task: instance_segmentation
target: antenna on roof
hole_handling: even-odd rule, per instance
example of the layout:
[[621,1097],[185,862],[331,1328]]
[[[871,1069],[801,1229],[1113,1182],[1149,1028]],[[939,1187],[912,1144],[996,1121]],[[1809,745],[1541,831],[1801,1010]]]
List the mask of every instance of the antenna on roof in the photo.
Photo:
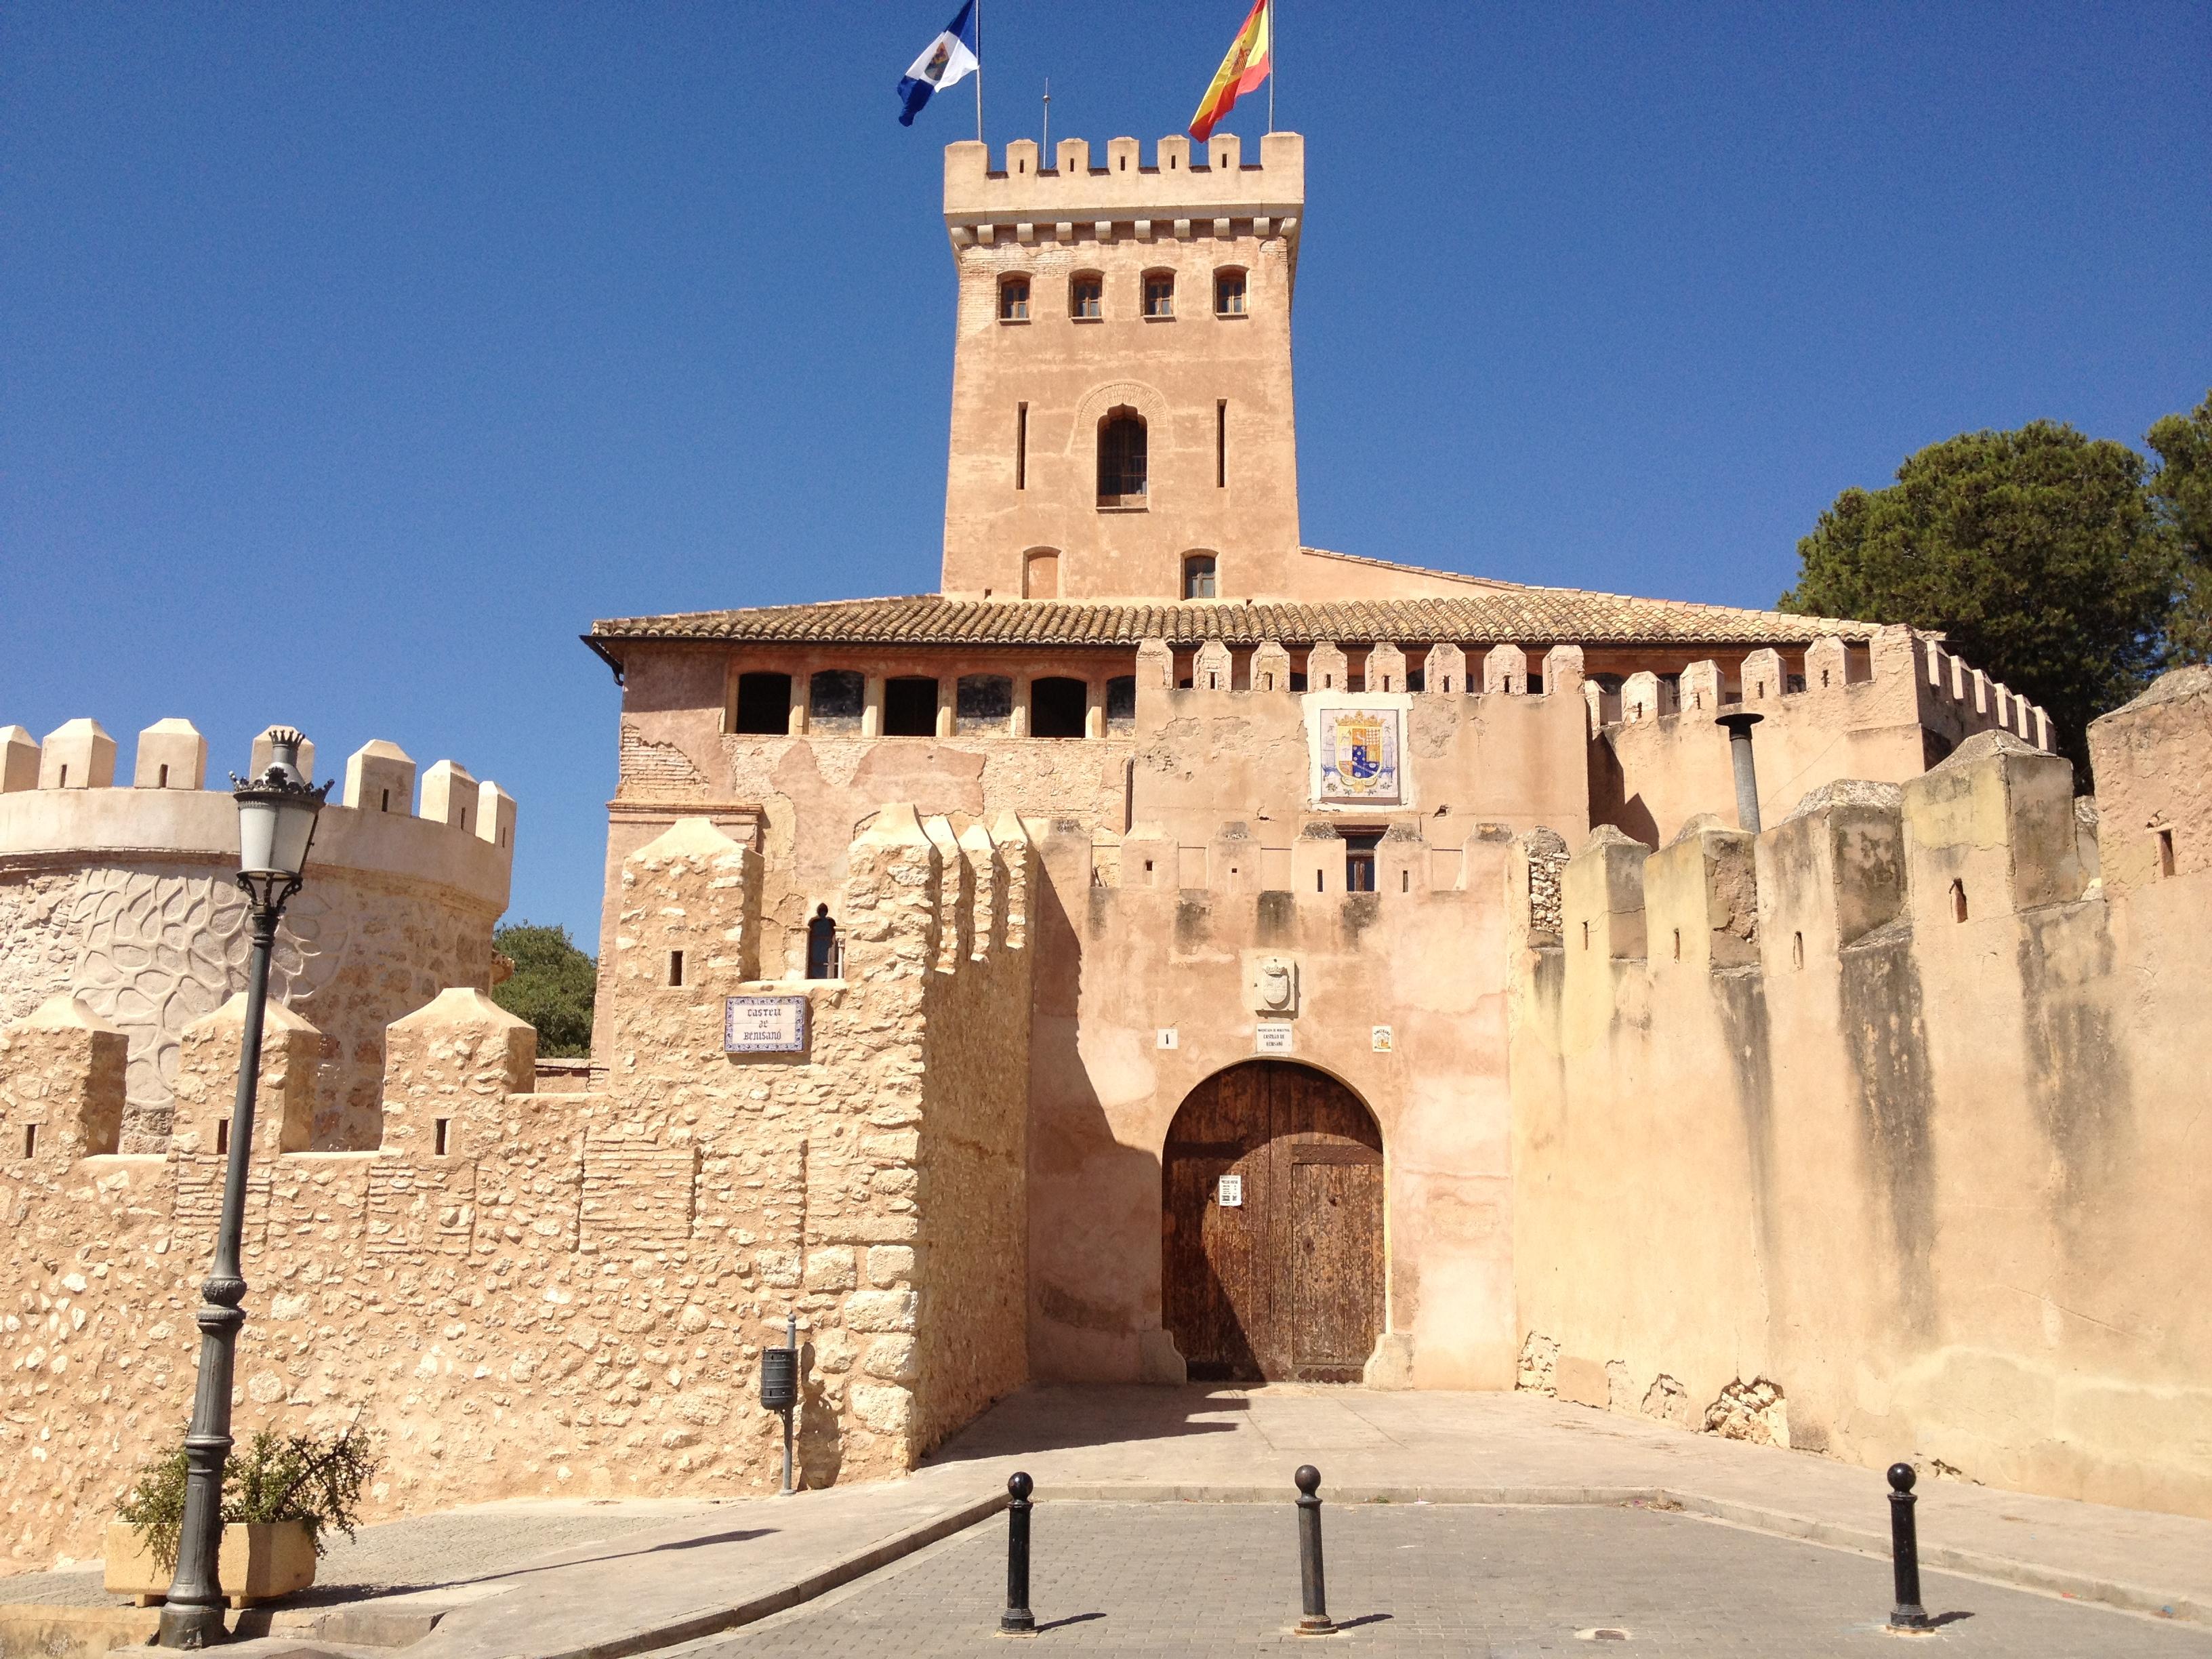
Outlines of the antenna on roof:
[[1041,148],[1042,162],[1041,168],[1054,167],[1050,149],[1049,131],[1049,107],[1051,100],[1049,89],[1049,76],[1044,78],[1042,141]]

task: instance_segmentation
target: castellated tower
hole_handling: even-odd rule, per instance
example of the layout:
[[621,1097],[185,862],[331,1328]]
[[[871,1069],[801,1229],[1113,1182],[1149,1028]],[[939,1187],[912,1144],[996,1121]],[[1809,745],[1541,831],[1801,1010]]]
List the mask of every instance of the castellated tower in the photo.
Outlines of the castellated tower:
[[1086,140],[1063,139],[1049,167],[1031,141],[1012,142],[996,171],[983,143],[955,143],[945,150],[944,210],[959,274],[958,310],[943,580],[947,598],[1066,599],[1269,598],[1288,595],[1299,543],[1290,325],[1304,181],[1303,137],[1277,132],[1261,139],[1258,165],[1243,161],[1238,137],[1218,133],[1200,149],[1180,136],[1160,140],[1148,164],[1134,138],[1112,139],[1097,165]]

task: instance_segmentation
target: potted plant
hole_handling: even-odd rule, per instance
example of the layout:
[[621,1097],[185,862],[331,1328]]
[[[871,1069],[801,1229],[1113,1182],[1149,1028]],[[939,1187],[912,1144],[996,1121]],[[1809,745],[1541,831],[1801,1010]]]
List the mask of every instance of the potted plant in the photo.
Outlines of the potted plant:
[[[264,1430],[227,1461],[222,1496],[222,1534],[217,1569],[224,1595],[233,1609],[268,1601],[308,1586],[331,1530],[354,1535],[362,1494],[380,1464],[375,1436],[362,1431],[356,1424],[333,1434],[286,1434]],[[141,1469],[105,1540],[105,1587],[110,1593],[131,1595],[142,1607],[163,1600],[174,1576],[186,1489],[187,1455],[182,1446]]]

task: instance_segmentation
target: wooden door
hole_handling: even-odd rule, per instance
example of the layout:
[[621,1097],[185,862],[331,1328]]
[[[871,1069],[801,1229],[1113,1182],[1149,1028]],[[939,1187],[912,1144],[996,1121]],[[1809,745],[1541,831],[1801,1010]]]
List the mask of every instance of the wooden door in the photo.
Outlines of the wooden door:
[[[1252,1061],[1210,1078],[1188,1097],[1170,1128],[1163,1167],[1163,1317],[1196,1380],[1356,1382],[1383,1323],[1382,1156],[1374,1121],[1346,1088],[1322,1073],[1287,1062]],[[1223,1204],[1222,1177],[1236,1177],[1243,1202]]]

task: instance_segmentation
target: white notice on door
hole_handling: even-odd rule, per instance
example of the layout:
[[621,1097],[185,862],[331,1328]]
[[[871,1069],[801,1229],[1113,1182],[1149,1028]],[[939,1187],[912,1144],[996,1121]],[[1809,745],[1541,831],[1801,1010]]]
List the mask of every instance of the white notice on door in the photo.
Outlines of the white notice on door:
[[1261,1022],[1256,1027],[1255,1040],[1255,1054],[1289,1054],[1292,1052],[1292,1025],[1287,1021]]
[[1218,1202],[1221,1207],[1241,1207],[1243,1204],[1243,1186],[1241,1174],[1224,1174],[1218,1179]]

